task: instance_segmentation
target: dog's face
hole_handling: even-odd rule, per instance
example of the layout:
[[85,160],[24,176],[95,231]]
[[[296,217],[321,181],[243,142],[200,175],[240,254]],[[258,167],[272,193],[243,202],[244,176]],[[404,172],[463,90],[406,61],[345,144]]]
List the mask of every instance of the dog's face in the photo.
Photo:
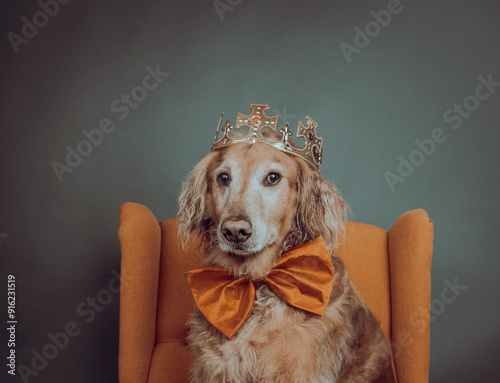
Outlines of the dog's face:
[[207,176],[208,185],[207,192],[208,214],[211,218],[216,231],[217,243],[221,250],[227,253],[245,257],[256,256],[266,248],[280,247],[291,228],[296,214],[298,189],[297,182],[298,170],[295,161],[284,153],[264,143],[248,144],[240,143],[220,152],[209,168]]
[[332,183],[324,179],[302,159],[282,152],[264,143],[240,143],[208,153],[197,165],[184,184],[180,199],[178,215],[179,232],[187,242],[191,232],[198,232],[206,249],[207,263],[220,265],[229,268],[237,275],[247,275],[252,278],[261,278],[271,271],[283,250],[322,235],[332,250],[346,207]]

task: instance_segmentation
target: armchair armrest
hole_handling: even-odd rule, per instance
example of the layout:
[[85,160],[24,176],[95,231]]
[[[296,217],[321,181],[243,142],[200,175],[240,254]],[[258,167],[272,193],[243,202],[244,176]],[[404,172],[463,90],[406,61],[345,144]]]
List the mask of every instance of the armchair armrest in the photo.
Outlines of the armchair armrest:
[[127,277],[127,283],[121,285],[120,303],[119,382],[124,383],[143,383],[147,382],[155,340],[156,312],[157,305],[161,236],[159,224],[151,211],[142,205],[134,203],[125,203],[120,210],[120,216],[119,238],[122,256],[121,267],[121,275]]
[[429,371],[430,325],[431,271],[433,238],[433,224],[424,209],[417,209],[403,214],[394,224],[388,233],[388,239],[390,262],[392,319],[392,336],[394,359],[398,382],[427,383]]

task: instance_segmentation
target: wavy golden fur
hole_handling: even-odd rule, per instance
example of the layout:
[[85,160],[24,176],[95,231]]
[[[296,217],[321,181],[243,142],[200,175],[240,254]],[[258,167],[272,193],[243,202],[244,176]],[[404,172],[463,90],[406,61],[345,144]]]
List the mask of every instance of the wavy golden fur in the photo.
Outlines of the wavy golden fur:
[[264,143],[249,144],[241,143],[209,153],[197,164],[184,183],[180,198],[178,212],[179,234],[184,243],[190,243],[195,235],[201,240],[207,265],[216,264],[229,269],[237,276],[245,276],[254,280],[264,278],[272,269],[283,251],[319,236],[323,237],[331,253],[335,276],[330,300],[325,314],[321,317],[293,308],[282,301],[264,284],[260,284],[251,315],[231,341],[213,327],[196,308],[188,323],[190,330],[187,340],[194,357],[191,382],[215,383],[328,382],[394,382],[391,364],[391,347],[376,320],[351,283],[341,260],[333,254],[338,236],[349,208],[332,182],[323,178],[302,159],[282,152]]

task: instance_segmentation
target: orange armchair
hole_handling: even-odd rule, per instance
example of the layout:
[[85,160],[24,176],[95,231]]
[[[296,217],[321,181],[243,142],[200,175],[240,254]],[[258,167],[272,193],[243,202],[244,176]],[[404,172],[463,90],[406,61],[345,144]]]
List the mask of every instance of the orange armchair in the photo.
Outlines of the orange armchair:
[[[191,249],[184,251],[178,245],[176,219],[169,219],[159,223],[149,209],[139,204],[127,203],[121,207],[119,236],[122,254],[121,272],[127,282],[121,287],[120,307],[119,382],[124,383],[189,382],[191,357],[185,347],[184,339],[188,330],[184,324],[195,306],[184,276],[184,272],[202,266],[202,255]],[[375,226],[352,222],[347,223],[345,237],[341,237],[337,254],[344,262],[352,281],[379,321],[384,331],[393,344],[395,374],[399,383],[415,383],[428,382],[430,305],[430,272],[432,256],[433,224],[424,210],[418,209],[403,214],[388,232]]]

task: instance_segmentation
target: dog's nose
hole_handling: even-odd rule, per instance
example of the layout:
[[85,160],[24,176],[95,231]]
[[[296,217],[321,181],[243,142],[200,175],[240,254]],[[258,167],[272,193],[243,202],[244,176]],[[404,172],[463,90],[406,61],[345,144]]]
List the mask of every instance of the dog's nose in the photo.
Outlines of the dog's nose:
[[226,239],[230,242],[239,243],[245,242],[252,234],[252,227],[250,222],[244,219],[229,219],[224,221],[221,228],[222,233]]

